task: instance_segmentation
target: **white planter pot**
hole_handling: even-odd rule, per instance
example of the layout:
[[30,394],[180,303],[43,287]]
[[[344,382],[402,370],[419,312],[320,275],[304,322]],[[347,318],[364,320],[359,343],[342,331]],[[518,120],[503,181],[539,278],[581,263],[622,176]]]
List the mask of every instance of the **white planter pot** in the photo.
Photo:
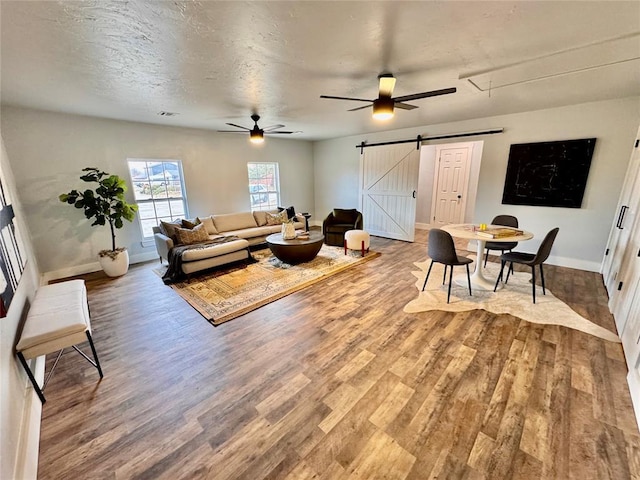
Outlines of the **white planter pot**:
[[113,259],[110,255],[99,256],[99,262],[106,275],[110,277],[118,277],[127,273],[129,266],[129,257],[127,249],[117,253]]
[[286,222],[282,224],[281,231],[282,238],[285,240],[290,239],[294,239],[296,236],[295,229],[295,225],[294,227],[293,223]]

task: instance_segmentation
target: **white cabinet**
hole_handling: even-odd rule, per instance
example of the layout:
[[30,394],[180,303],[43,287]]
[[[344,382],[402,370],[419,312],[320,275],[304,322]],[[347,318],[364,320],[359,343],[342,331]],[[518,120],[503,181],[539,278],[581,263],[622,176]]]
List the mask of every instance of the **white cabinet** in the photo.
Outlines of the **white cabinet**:
[[[631,158],[625,179],[616,214],[605,253],[602,269],[604,281],[609,297],[609,307],[614,316],[618,333],[622,335],[627,319],[633,296],[634,288],[638,283],[640,276],[640,153],[639,139],[633,146]],[[636,137],[640,139],[640,128]]]
[[624,351],[627,362],[629,372],[627,377],[637,422],[640,426],[640,285],[637,285],[634,297],[630,306],[625,330],[622,338]]
[[640,223],[636,214],[634,228],[628,239],[617,278],[617,285],[614,297],[610,297],[610,308],[616,320],[616,325],[620,333],[622,339],[625,335],[630,325],[632,316],[632,305],[634,301],[634,297],[638,296],[637,291],[640,286]]
[[617,329],[623,344],[624,352],[629,371],[628,382],[638,425],[640,425],[640,139],[640,128],[633,148],[631,158],[618,206],[617,214],[609,238],[602,267],[604,281],[609,297],[609,307],[614,317]]

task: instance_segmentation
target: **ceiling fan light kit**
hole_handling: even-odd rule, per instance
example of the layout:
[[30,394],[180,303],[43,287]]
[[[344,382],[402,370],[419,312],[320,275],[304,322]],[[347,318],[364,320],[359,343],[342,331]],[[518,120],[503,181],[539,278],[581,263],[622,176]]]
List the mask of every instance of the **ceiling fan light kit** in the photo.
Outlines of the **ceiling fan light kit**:
[[264,142],[264,133],[262,130],[258,129],[252,129],[250,133],[250,142],[256,144],[260,144]]
[[299,131],[283,131],[278,129],[282,128],[286,125],[279,124],[266,127],[262,129],[257,125],[260,118],[259,114],[253,113],[250,118],[255,122],[253,128],[250,128],[232,123],[225,123],[228,125],[241,130],[218,130],[218,132],[229,133],[244,133],[249,132],[249,139],[251,143],[260,144],[264,142],[264,137],[265,133],[269,135],[274,134],[285,134],[302,133]]
[[335,96],[321,95],[320,98],[364,102],[371,104],[360,107],[356,107],[348,111],[356,111],[373,106],[373,118],[377,120],[388,120],[394,116],[394,106],[406,110],[411,110],[419,107],[406,103],[405,102],[419,99],[455,93],[456,89],[455,87],[395,97],[392,96],[396,81],[395,77],[390,73],[384,73],[378,76],[379,86],[378,98],[373,100],[348,97],[339,97]]
[[389,97],[382,97],[373,101],[373,118],[377,120],[382,120],[382,121],[391,119],[394,115],[394,101]]

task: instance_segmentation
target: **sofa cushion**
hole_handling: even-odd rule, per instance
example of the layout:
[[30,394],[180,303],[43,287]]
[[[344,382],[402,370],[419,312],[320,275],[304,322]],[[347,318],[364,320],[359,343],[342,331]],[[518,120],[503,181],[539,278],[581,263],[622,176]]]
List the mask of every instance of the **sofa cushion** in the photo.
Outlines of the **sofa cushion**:
[[266,213],[266,224],[269,225],[279,225],[288,221],[288,218],[286,210],[284,210],[277,214]]
[[258,226],[252,212],[242,212],[238,213],[217,215],[213,215],[213,221],[218,232],[225,232],[255,227]]
[[182,254],[182,262],[188,262],[210,258],[246,249],[248,248],[249,244],[245,239],[237,239],[228,242],[216,244],[207,245],[202,248],[187,250]]
[[344,224],[349,223],[353,224],[355,222],[359,212],[355,209],[333,209],[333,214],[335,223],[340,223]]
[[177,227],[175,230],[177,239],[179,244],[189,245],[206,241],[209,239],[207,232],[203,224],[200,224],[191,229]]
[[205,225],[206,232],[210,235],[216,235],[219,233],[214,223],[213,218],[212,216],[209,216],[205,217],[197,217],[196,219],[201,223]]
[[167,222],[161,221],[159,227],[161,233],[170,238],[176,243],[177,241],[176,232],[176,228],[181,227],[183,222],[179,219],[171,222]]
[[281,226],[270,226],[266,225],[266,226],[243,229],[235,231],[225,232],[225,235],[231,235],[236,236],[240,238],[246,239],[250,239],[258,237],[265,237],[272,233],[276,233],[281,231]]
[[261,210],[263,211],[258,210],[253,212],[254,217],[258,226],[262,226],[267,225],[267,213],[274,214],[276,214],[280,212],[276,209],[274,210]]

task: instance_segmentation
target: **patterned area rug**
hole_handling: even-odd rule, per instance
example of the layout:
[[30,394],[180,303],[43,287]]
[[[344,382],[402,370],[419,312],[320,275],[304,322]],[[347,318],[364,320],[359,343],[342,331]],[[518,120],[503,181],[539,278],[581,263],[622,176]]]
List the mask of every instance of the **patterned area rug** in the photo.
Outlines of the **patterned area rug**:
[[[457,312],[482,309],[495,314],[508,314],[535,323],[560,325],[578,330],[612,342],[620,343],[619,337],[614,333],[588,320],[580,315],[546,289],[546,295],[542,295],[542,286],[536,285],[536,305],[532,303],[530,272],[516,272],[510,276],[508,284],[496,292],[490,291],[473,290],[470,298],[465,276],[465,286],[452,285],[450,304],[446,303],[448,283],[442,285],[444,265],[434,263],[425,291],[421,290],[431,260],[414,263],[421,270],[411,272],[417,279],[415,285],[419,292],[418,297],[407,304],[404,308],[405,313],[414,313],[432,310]],[[490,261],[484,271],[485,277],[496,280],[501,265]],[[459,267],[454,270],[454,277],[465,270]],[[471,272],[475,268],[475,264],[470,266]],[[475,260],[475,256],[468,256]]]
[[289,265],[275,258],[268,249],[251,252],[257,263],[234,267],[230,269],[201,274],[189,280],[171,285],[174,290],[215,326],[221,324],[322,280],[344,270],[375,258],[381,254],[369,251],[363,258],[360,252],[350,251],[345,255],[342,248],[323,245],[317,257],[312,261],[297,265]]

